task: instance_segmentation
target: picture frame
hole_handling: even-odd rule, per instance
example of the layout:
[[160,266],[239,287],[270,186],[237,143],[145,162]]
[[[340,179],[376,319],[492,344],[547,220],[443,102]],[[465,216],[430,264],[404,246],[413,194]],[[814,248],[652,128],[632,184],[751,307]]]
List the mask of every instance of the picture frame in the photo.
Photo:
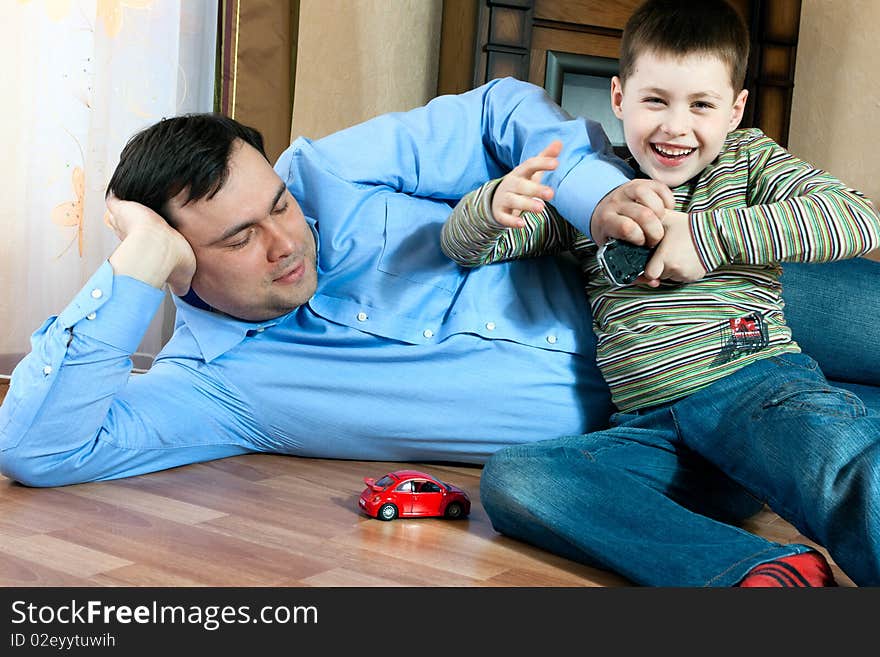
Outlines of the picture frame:
[[611,78],[619,73],[619,59],[613,58],[548,50],[546,54],[546,67],[544,87],[553,100],[573,116],[582,116],[599,122],[603,127],[617,155],[625,159],[631,156],[626,145],[621,121],[615,116],[611,108],[610,93]]

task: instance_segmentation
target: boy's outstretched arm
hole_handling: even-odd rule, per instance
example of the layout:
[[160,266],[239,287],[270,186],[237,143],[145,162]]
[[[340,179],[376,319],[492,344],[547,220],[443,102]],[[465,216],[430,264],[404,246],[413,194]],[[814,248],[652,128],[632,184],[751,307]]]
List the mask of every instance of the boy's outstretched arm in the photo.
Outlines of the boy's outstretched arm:
[[523,212],[542,213],[545,208],[545,201],[551,201],[555,193],[551,187],[540,183],[545,171],[555,170],[559,164],[558,157],[562,149],[562,141],[555,140],[536,156],[526,160],[501,179],[492,196],[491,205],[492,217],[498,224],[510,228],[524,228],[527,222],[522,217]]
[[[527,159],[502,178],[491,181],[462,198],[443,228],[441,246],[448,256],[463,266],[475,266],[517,258],[557,253],[568,248],[577,231],[546,203],[553,199],[554,189],[540,182],[545,172],[556,170],[563,143],[555,139],[535,157]],[[594,240],[601,244],[611,238],[624,239],[633,243],[655,245],[664,235],[660,217],[675,204],[674,196],[667,186],[652,180],[638,179],[623,184],[608,193],[598,204],[591,218],[590,227]]]
[[556,139],[538,154],[522,162],[502,178],[490,181],[463,197],[456,206],[444,225],[441,234],[441,246],[445,254],[462,266],[472,267],[519,258],[559,253],[567,249],[576,232],[575,228],[567,222],[547,203],[554,197],[554,189],[541,183],[543,173],[556,169],[563,144]]

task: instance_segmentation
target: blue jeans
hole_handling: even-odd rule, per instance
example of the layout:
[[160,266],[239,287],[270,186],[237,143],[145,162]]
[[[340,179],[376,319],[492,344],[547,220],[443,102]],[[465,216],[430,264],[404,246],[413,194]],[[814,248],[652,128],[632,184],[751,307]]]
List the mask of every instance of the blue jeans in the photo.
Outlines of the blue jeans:
[[880,387],[880,296],[877,291],[880,280],[880,263],[861,258],[854,258],[830,263],[784,263],[781,280],[786,322],[800,347],[817,361],[826,377],[833,381]]
[[631,413],[616,413],[608,430],[505,448],[489,458],[481,478],[481,500],[496,530],[576,560],[619,573],[636,584],[660,586],[733,586],[754,566],[779,557],[808,551],[808,546],[776,544],[735,526],[766,504],[811,539],[827,548],[838,565],[859,585],[880,585],[880,414],[869,412],[853,393],[829,385],[814,359],[802,354],[791,354],[759,361],[679,401]]

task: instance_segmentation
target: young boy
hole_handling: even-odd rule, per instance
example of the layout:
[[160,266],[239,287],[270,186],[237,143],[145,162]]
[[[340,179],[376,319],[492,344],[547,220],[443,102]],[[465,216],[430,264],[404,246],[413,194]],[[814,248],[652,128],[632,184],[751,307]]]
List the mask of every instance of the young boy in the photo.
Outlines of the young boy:
[[[497,530],[572,558],[620,573],[637,584],[668,586],[833,586],[835,581],[821,553],[804,544],[776,544],[734,526],[766,503],[812,540],[826,547],[839,566],[859,585],[880,585],[880,422],[852,393],[830,386],[814,361],[800,351],[784,321],[779,279],[782,261],[826,261],[859,256],[880,246],[880,220],[865,197],[793,156],[756,129],[738,130],[748,92],[742,90],[749,35],[737,12],[722,1],[651,0],[637,9],[624,30],[619,75],[612,80],[613,111],[623,122],[628,147],[646,180],[631,181],[628,202],[610,198],[596,209],[590,226],[578,230],[547,204],[554,192],[539,182],[543,171],[553,169],[562,144],[555,142],[500,180],[492,181],[462,199],[443,229],[443,250],[465,267],[571,249],[584,268],[598,342],[598,361],[618,409],[608,430],[506,448],[490,458],[480,481],[483,504]],[[597,249],[610,235],[657,248],[635,285],[615,286],[597,264]]]

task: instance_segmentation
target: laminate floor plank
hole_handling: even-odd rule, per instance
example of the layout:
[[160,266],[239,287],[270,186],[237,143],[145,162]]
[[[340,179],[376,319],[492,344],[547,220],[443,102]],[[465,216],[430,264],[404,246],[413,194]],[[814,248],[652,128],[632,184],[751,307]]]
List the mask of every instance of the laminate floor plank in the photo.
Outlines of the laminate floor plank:
[[14,553],[7,552],[0,550],[0,585],[7,587],[77,587],[94,586],[94,578],[75,576],[54,568],[46,566]]
[[[445,586],[464,586],[476,584],[478,580],[459,573],[454,573],[434,568],[428,564],[421,562],[414,564],[394,554],[388,554],[363,547],[350,540],[332,541],[308,535],[304,532],[287,531],[248,519],[238,519],[230,517],[211,522],[204,525],[224,533],[229,532],[261,543],[278,547],[290,553],[290,558],[297,558],[303,554],[313,556],[324,555],[327,561],[326,571],[336,570],[350,572],[358,571],[369,578],[395,581],[398,585],[423,586],[441,583]],[[315,582],[315,576],[304,579]]]
[[193,524],[225,516],[225,513],[201,506],[179,501],[164,495],[158,495],[134,489],[127,489],[126,494],[121,497],[113,488],[97,483],[92,483],[69,487],[69,493],[124,509],[134,511],[185,524]]
[[199,527],[169,522],[156,519],[149,528],[129,531],[122,536],[96,524],[80,528],[64,530],[61,535],[67,540],[98,549],[101,545],[108,551],[125,559],[161,570],[167,570],[176,576],[196,578],[206,586],[277,586],[288,580],[306,577],[327,568],[323,560],[305,556],[293,560],[285,551],[249,542],[237,537],[224,536]]
[[16,539],[0,539],[0,552],[12,555],[22,555],[31,563],[37,564],[75,576],[86,578],[134,563],[96,548],[86,546],[80,541],[68,541],[53,535],[37,534]]

